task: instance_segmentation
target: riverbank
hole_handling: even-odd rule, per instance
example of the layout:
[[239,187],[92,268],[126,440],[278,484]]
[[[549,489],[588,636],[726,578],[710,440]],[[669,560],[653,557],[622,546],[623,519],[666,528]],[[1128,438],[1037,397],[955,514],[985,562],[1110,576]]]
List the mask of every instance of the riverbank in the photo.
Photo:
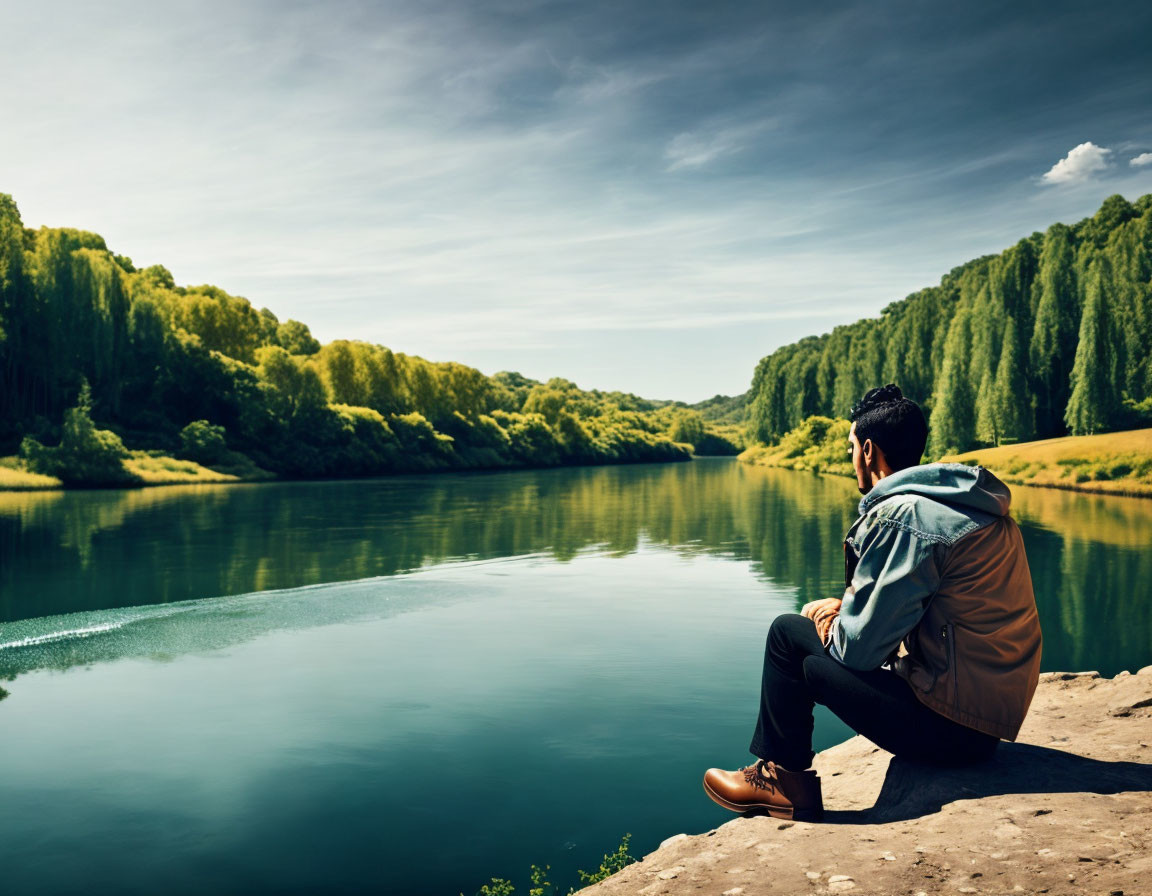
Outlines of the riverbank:
[[1100,493],[1152,497],[1152,428],[1130,431],[1050,439],[1026,443],[1011,444],[948,456],[941,460],[983,465],[1008,483]]
[[[196,484],[216,484],[269,481],[279,478],[249,462],[235,472],[216,470],[191,461],[137,450],[123,460],[125,481],[117,487],[132,488],[152,486]],[[0,461],[0,491],[37,491],[70,490],[58,477],[36,473],[26,469],[18,457],[2,457]]]
[[[1006,483],[1093,493],[1143,497],[1152,497],[1152,433],[1150,429],[1082,436],[1074,436],[998,446],[942,457],[940,461],[985,466]],[[783,437],[777,445],[753,445],[737,457],[743,463],[843,476],[855,476],[845,450],[849,423],[821,418],[809,418],[801,427]]]
[[[278,476],[249,462],[230,468],[230,472],[211,468],[191,461],[145,451],[134,451],[123,462],[126,478],[115,485],[102,487],[134,489],[156,486],[251,483],[256,482],[297,481],[296,478]],[[622,460],[593,463],[523,466],[449,467],[382,472],[374,476],[338,477],[299,477],[310,481],[342,481],[348,478],[382,478],[420,474],[508,471],[593,466],[612,466],[651,463],[678,463],[694,459],[693,455],[684,453],[660,460],[649,459],[634,461]],[[86,490],[87,486],[69,486],[56,477],[35,473],[27,469],[17,456],[0,457],[0,492],[59,491]]]
[[735,896],[849,893],[1054,893],[1134,894],[1146,891],[1147,874],[1152,873],[1152,814],[1148,810],[1152,778],[1152,665],[1133,675],[1125,672],[1107,680],[1094,673],[1044,673],[1017,743],[1002,743],[991,763],[967,769],[942,770],[895,759],[859,736],[817,755],[815,765],[822,778],[826,812],[823,823],[796,823],[768,817],[737,817],[704,834],[671,836],[657,850],[603,882],[580,891],[591,896],[636,894],[676,896],[700,891]]

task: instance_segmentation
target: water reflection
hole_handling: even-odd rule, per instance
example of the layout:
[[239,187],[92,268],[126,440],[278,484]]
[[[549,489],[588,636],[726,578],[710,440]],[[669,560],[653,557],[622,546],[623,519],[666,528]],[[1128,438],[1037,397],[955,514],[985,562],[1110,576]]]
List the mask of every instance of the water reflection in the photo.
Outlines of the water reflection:
[[[852,480],[747,466],[726,459],[680,464],[393,478],[369,481],[189,487],[97,492],[0,494],[0,620],[7,622],[40,616],[170,602],[388,575],[450,560],[494,558],[542,553],[563,562],[590,548],[615,556],[634,552],[641,540],[680,552],[714,554],[752,562],[762,577],[795,590],[797,604],[839,591],[842,535],[854,516],[857,496]],[[1106,674],[1152,662],[1152,551],[1152,501],[1017,487],[1013,510],[1024,532],[1045,629],[1045,668],[1097,668]]]

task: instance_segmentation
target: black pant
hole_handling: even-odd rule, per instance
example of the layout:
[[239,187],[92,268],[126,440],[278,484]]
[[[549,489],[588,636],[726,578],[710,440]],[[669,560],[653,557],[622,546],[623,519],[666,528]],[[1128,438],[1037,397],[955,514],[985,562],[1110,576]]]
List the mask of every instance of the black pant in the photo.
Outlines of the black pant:
[[965,764],[990,758],[1000,739],[949,720],[920,702],[907,682],[894,672],[881,668],[864,672],[852,670],[831,657],[821,643],[812,620],[798,614],[782,614],[770,626],[765,652],[760,713],[750,751],[795,772],[809,768],[813,757],[812,742],[814,702],[824,705],[860,734],[894,755],[943,764]]

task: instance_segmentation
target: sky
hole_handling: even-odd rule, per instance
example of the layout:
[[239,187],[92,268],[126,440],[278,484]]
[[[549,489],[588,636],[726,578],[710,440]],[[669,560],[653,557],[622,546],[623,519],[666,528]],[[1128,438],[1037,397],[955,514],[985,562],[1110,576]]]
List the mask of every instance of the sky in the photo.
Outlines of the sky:
[[486,2],[248,2],[0,2],[5,77],[0,80],[0,191],[14,195],[26,226],[72,226],[96,232],[139,266],[163,263],[182,285],[210,283],[311,327],[318,339],[365,339],[410,354],[593,387],[689,401],[746,391],[758,359],[784,343],[871,315],[975,256],[997,251],[1058,220],[1070,223],[1091,214],[1113,192],[1133,199],[1152,190],[1152,3],[676,2],[490,0]]

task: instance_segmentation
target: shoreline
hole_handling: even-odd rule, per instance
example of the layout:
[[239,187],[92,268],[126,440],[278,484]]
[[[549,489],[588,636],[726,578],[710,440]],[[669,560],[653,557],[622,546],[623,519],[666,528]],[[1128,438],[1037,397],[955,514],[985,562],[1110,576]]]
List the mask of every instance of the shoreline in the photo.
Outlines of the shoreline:
[[[938,461],[983,466],[1008,485],[1053,489],[1090,494],[1152,499],[1152,427],[1091,435],[1069,436],[976,449],[943,456]],[[854,473],[843,457],[841,436],[848,431],[846,421],[825,421],[829,424],[818,432],[812,424],[785,436],[776,446],[755,445],[738,455],[742,463],[811,472],[851,479]]]
[[682,896],[703,891],[735,896],[855,893],[1109,893],[1142,893],[1152,862],[1145,845],[1152,837],[1152,815],[1146,809],[1152,785],[1152,665],[1120,674],[1108,679],[1094,672],[1044,672],[1017,742],[1002,741],[991,761],[966,768],[942,768],[896,759],[859,735],[817,754],[814,763],[824,783],[825,816],[822,822],[796,822],[765,816],[734,816],[719,809],[716,828],[696,834],[672,834],[654,851],[605,880],[578,892],[592,896],[641,893],[651,896]]
[[436,476],[448,474],[487,474],[513,472],[629,466],[648,464],[678,464],[700,460],[734,457],[727,455],[703,455],[663,460],[618,461],[597,463],[458,468],[446,468],[435,470],[402,470],[372,475],[359,475],[343,477],[286,477],[275,475],[245,477],[219,473],[201,478],[179,478],[168,480],[152,480],[104,485],[67,486],[63,484],[7,485],[0,482],[0,494],[135,491],[149,488],[209,485],[244,485],[370,481],[409,476]]
[[[1008,485],[1065,491],[1097,495],[1150,499],[1152,495],[1152,487],[1137,483],[1135,488],[1104,488],[1095,483],[1090,482],[1082,484],[1051,482],[1037,482],[1025,481],[1007,474],[1002,476],[996,475]],[[807,473],[843,480],[853,478],[850,474],[822,470],[800,469],[781,464],[772,464],[741,460],[746,466],[789,470],[794,472]],[[957,462],[951,459],[941,462]]]

